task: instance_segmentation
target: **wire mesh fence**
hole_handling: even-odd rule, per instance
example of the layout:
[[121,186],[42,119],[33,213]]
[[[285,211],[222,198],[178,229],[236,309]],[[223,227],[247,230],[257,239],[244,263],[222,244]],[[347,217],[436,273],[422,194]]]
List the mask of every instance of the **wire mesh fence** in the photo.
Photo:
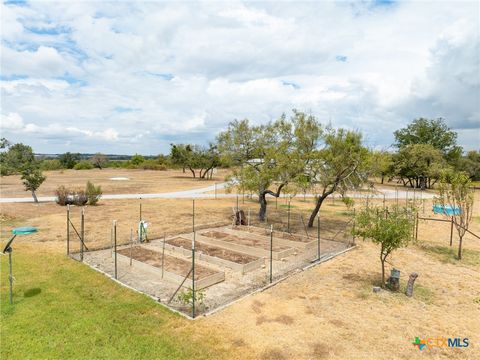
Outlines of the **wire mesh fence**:
[[[299,271],[336,255],[351,247],[356,242],[350,233],[354,223],[351,212],[339,211],[334,214],[322,214],[308,227],[308,211],[301,206],[296,207],[289,203],[270,203],[265,221],[261,221],[257,215],[259,204],[249,199],[235,199],[231,204],[215,210],[207,206],[194,209],[194,203],[179,216],[175,227],[162,231],[161,225],[176,219],[165,219],[153,221],[153,213],[148,214],[148,207],[144,205],[132,219],[113,220],[109,223],[88,220],[88,210],[85,218],[75,210],[75,216],[70,215],[67,219],[67,251],[72,258],[86,263],[93,268],[129,287],[146,294],[163,304],[188,316],[194,317],[214,311],[244,296],[264,288]],[[209,211],[215,214],[203,214]],[[145,221],[145,217],[152,222]]]

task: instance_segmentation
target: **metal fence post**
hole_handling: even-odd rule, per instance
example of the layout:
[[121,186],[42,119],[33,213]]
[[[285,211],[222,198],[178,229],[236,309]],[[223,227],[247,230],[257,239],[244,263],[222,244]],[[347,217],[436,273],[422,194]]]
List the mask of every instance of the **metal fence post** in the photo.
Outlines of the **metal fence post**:
[[142,204],[141,202],[142,198],[140,198],[139,209],[139,222],[143,221],[142,220]]
[[192,245],[192,318],[195,318],[195,231],[193,232]]
[[215,181],[214,186],[214,195],[215,193],[214,198],[217,199],[217,184]]
[[290,197],[288,202],[288,206],[287,223],[287,232],[290,233],[290,211],[291,197]]
[[192,232],[195,232],[195,199],[193,199],[192,202]]
[[114,230],[113,229],[114,237],[114,259],[115,275],[115,279],[117,279],[117,222],[115,219],[113,224]]
[[451,219],[451,223],[450,236],[450,246],[452,246],[453,242],[453,228],[454,222],[454,218],[452,215]]
[[67,205],[67,255],[69,255],[70,251],[70,205]]
[[165,250],[166,234],[167,233],[164,233],[164,237],[162,249],[162,262],[161,266],[162,274],[162,280],[164,277],[164,262]]
[[320,249],[320,216],[318,213],[317,222],[317,257],[319,261],[320,259],[321,254]]
[[416,216],[415,229],[415,241],[419,240],[418,239],[418,233],[419,221],[419,217],[418,212],[416,212]]
[[355,241],[356,237],[355,238],[356,221],[356,210],[354,207],[353,212],[353,216],[352,233],[353,233],[352,236],[353,245],[355,245]]
[[133,230],[131,227],[130,238],[130,266],[132,266],[132,261],[133,245]]
[[80,255],[81,260],[83,263],[84,253],[84,229],[84,209],[82,206],[81,217],[81,235],[80,242],[81,240],[80,246],[81,250]]
[[273,223],[270,228],[270,283],[272,283],[273,275]]

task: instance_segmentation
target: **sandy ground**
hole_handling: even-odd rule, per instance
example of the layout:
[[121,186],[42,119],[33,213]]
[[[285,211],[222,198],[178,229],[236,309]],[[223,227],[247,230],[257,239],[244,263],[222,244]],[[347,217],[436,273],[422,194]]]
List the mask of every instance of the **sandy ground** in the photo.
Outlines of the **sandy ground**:
[[[216,182],[223,182],[228,171],[220,170],[214,175],[213,180],[193,179],[190,172],[184,173],[180,170],[155,171],[151,170],[123,169],[94,169],[87,170],[44,171],[44,174],[47,178],[37,192],[37,196],[53,196],[57,187],[63,185],[70,188],[77,188],[84,189],[87,181],[91,181],[96,185],[101,185],[104,194],[154,193],[178,191],[205,187],[212,185]],[[31,195],[24,190],[22,182],[19,175],[1,177],[0,182],[0,197],[23,197]],[[130,180],[118,181],[110,178],[127,178]]]
[[[401,283],[405,285],[409,272],[419,272],[414,298],[410,299],[401,294],[373,293],[372,286],[378,282],[380,271],[377,247],[369,242],[358,241],[358,248],[319,266],[295,275],[274,287],[243,300],[211,316],[197,320],[191,324],[197,337],[214,336],[232,353],[229,358],[276,359],[390,359],[424,358],[435,359],[478,359],[480,336],[480,270],[478,265],[455,261],[447,263],[427,252],[423,245],[448,246],[449,227],[447,223],[421,222],[419,234],[420,243],[396,252],[390,262],[402,272]],[[19,238],[17,244],[21,248],[22,243],[35,243],[43,249],[61,254],[65,252],[65,208],[52,204],[1,204],[1,233],[2,245],[7,240],[11,227],[23,225],[38,226],[40,231],[37,235]],[[130,200],[101,201],[99,206],[86,208],[86,232],[87,244],[110,244],[111,220],[118,220],[119,237],[128,242],[131,228],[135,231],[139,215],[139,202]],[[192,202],[188,200],[156,199],[142,201],[143,217],[150,222],[149,235],[160,237],[165,233],[173,235],[191,230],[192,222]],[[228,220],[235,203],[234,199],[196,200],[196,224],[205,224]],[[415,337],[469,337],[470,347],[463,349],[426,349],[421,352],[411,344]],[[330,228],[321,230],[332,235],[345,219],[346,208],[337,200],[328,200],[322,207],[323,224]],[[300,199],[292,201],[292,224],[299,233],[303,230],[299,212],[312,207],[311,199],[304,202]],[[278,202],[276,211],[274,201],[269,201],[269,215],[276,227],[286,226],[285,205],[283,200]],[[477,193],[472,231],[480,234],[480,194]],[[464,241],[464,249],[480,251],[480,240],[468,235]],[[80,216],[79,208],[72,208],[72,220],[78,227]],[[258,206],[255,202],[240,203],[240,207],[254,211]],[[431,202],[425,202],[425,216],[431,216]],[[283,216],[274,218],[273,214],[282,212]],[[454,247],[459,242],[455,234]]]

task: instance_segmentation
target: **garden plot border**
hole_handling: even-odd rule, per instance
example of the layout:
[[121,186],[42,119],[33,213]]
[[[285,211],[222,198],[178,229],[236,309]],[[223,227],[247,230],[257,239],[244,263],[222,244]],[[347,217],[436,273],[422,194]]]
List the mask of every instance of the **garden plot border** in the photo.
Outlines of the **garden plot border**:
[[[219,266],[227,267],[242,274],[255,270],[265,265],[265,259],[262,257],[256,257],[256,259],[245,264],[238,263],[233,261],[215,256],[209,255],[196,249],[195,255],[197,259]],[[167,242],[170,240],[181,238],[188,241],[192,240],[184,236],[176,236],[165,239],[165,249],[170,251],[187,257],[191,257],[192,251],[189,249],[170,244]],[[240,255],[250,255],[229,249],[225,249],[215,246],[216,247],[228,251],[234,252]],[[210,246],[214,246],[215,245],[208,244],[202,240],[196,240],[194,242]],[[157,248],[158,245],[150,243],[151,247]]]

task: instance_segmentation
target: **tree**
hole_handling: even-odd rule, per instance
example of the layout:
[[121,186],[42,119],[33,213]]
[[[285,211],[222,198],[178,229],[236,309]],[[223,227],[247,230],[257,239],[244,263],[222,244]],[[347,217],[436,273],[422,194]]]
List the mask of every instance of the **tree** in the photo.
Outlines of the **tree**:
[[463,171],[468,174],[471,180],[476,181],[480,180],[480,151],[470,151],[458,161],[455,167],[457,171]]
[[439,178],[441,173],[447,166],[446,162],[442,157],[441,151],[428,144],[414,144],[410,145],[407,145],[401,148],[398,153],[393,156],[393,165],[395,173],[403,181],[405,186],[408,184],[412,187],[419,188],[431,188]]
[[130,162],[132,164],[136,166],[140,165],[141,164],[145,161],[145,158],[141,155],[136,153],[136,154],[131,157]]
[[38,167],[31,167],[29,168],[25,168],[22,172],[21,178],[23,181],[24,186],[26,191],[31,191],[35,203],[39,203],[36,195],[36,191],[45,180],[46,178]]
[[[439,195],[437,200],[444,208],[447,206],[454,210],[453,216],[454,222],[459,238],[458,259],[461,260],[462,256],[462,244],[464,236],[469,227],[473,214],[474,192],[469,176],[464,173],[450,172],[452,173],[446,173],[442,178],[439,188]],[[459,209],[458,213],[455,209]]]
[[90,160],[92,164],[95,168],[101,169],[105,167],[108,162],[108,161],[107,157],[103,154],[99,153],[97,153],[93,155]]
[[183,167],[183,169],[188,168],[195,179],[197,176],[196,170],[199,170],[199,177],[203,179],[209,175],[214,168],[220,165],[220,157],[216,145],[211,144],[207,147],[204,147],[197,145],[171,144],[171,157],[173,164],[178,165]]
[[1,173],[2,176],[20,173],[25,169],[29,168],[35,163],[35,159],[33,151],[31,147],[21,143],[16,144],[8,146],[8,151],[0,153],[0,157]]
[[371,169],[371,175],[381,177],[381,184],[383,184],[386,176],[393,175],[393,159],[392,154],[385,151],[372,151],[370,161],[371,166],[370,171]]
[[356,188],[367,179],[367,171],[366,167],[368,158],[368,151],[362,144],[362,137],[360,133],[343,129],[337,129],[327,128],[323,138],[324,143],[323,147],[313,152],[311,160],[306,168],[306,170],[312,183],[312,189],[319,192],[316,196],[316,204],[310,216],[308,223],[308,227],[313,227],[315,219],[322,205],[323,201],[337,190],[344,193],[348,188]]
[[247,119],[240,121],[236,120],[230,123],[228,129],[218,136],[219,150],[223,157],[224,162],[234,167],[230,183],[238,186],[243,190],[255,191],[258,195],[260,206],[258,217],[261,222],[265,220],[267,209],[267,195],[279,197],[283,189],[298,176],[304,172],[305,165],[311,157],[309,153],[316,147],[321,131],[321,127],[313,116],[295,110],[289,120],[284,115],[279,119],[266,125],[252,126]]
[[380,257],[382,276],[382,287],[385,287],[385,263],[392,252],[402,247],[406,247],[412,238],[413,220],[411,216],[407,213],[407,209],[394,207],[385,209],[372,207],[367,207],[357,212],[355,216],[356,225],[354,230],[352,231],[354,235],[370,239],[376,244],[380,244]]
[[58,159],[64,168],[69,169],[73,169],[78,162],[80,161],[81,157],[79,153],[73,153],[67,152],[61,155],[60,155]]
[[395,145],[400,149],[405,146],[419,144],[425,144],[430,145],[441,152],[443,157],[451,163],[457,160],[461,154],[461,147],[457,146],[457,133],[450,129],[443,118],[434,119],[418,118],[406,127],[394,132],[396,142]]

